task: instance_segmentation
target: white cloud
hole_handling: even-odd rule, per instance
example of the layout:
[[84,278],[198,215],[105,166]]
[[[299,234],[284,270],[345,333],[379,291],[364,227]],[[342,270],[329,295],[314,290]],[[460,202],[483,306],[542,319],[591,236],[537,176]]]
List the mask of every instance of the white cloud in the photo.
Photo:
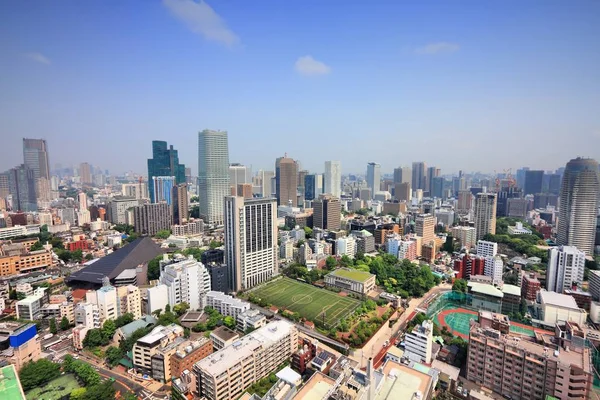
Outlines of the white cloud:
[[205,39],[231,46],[239,42],[239,37],[231,30],[227,26],[225,22],[207,3],[202,0],[197,2],[192,0],[163,0],[163,3],[175,17],[184,23],[189,29],[195,33],[201,34]]
[[295,70],[300,74],[306,76],[326,75],[331,72],[331,68],[323,62],[316,60],[310,55],[305,55],[307,56],[299,57],[295,64]]
[[51,64],[51,60],[42,54],[40,53],[34,52],[30,52],[32,53],[25,53],[24,56],[29,59],[38,63],[44,64],[48,65]]
[[452,53],[458,51],[461,46],[455,43],[443,42],[438,42],[436,43],[431,43],[421,47],[416,48],[415,51],[417,54],[428,55],[432,55],[444,53]]

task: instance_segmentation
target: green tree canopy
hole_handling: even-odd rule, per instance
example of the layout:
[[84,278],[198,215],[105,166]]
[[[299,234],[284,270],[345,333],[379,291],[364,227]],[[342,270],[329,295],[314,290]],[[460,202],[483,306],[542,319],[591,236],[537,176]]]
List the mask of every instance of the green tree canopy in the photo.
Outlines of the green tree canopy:
[[171,235],[171,231],[166,229],[165,229],[157,232],[154,237],[158,239],[166,239]]
[[52,362],[46,359],[41,359],[35,362],[29,361],[23,366],[19,372],[19,377],[24,391],[27,391],[36,387],[41,386],[54,379],[60,376],[60,365]]
[[56,320],[55,318],[51,318],[49,324],[50,331],[53,335],[54,334],[58,333],[58,329],[57,327]]
[[454,291],[465,293],[467,292],[467,284],[468,282],[464,279],[456,279],[453,284],[452,289]]

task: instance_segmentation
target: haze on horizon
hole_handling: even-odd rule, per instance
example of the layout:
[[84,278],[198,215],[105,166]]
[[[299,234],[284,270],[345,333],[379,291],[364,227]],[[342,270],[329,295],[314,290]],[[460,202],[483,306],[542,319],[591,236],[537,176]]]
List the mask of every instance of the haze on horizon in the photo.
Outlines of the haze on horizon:
[[344,173],[365,171],[367,162],[377,161],[388,174],[395,167],[421,160],[441,168],[443,174],[460,170],[489,172],[524,166],[552,171],[578,155],[600,159],[600,23],[599,1],[490,2],[418,2],[310,1],[258,2],[170,0],[121,2],[25,1],[0,3],[1,76],[0,81],[0,172],[22,163],[22,137],[47,139],[51,164],[71,165],[86,161],[108,170],[146,173],[146,161],[151,155],[151,140],[165,140],[179,150],[180,160],[197,173],[197,132],[205,128],[228,130],[230,161],[273,171],[276,158],[286,153],[308,170],[322,173],[324,160],[341,160]]

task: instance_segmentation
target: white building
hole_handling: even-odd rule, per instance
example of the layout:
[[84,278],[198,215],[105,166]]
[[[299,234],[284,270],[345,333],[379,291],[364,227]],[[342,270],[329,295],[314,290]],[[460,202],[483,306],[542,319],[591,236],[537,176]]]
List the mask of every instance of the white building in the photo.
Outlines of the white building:
[[462,226],[458,226],[452,228],[451,232],[453,237],[457,239],[460,243],[461,247],[465,247],[465,248],[469,249],[475,246],[476,242],[476,229],[473,227]]
[[324,177],[325,193],[330,194],[334,197],[339,198],[341,197],[341,161],[325,161],[325,170]]
[[103,287],[95,291],[88,291],[86,294],[86,303],[96,304],[98,308],[101,325],[107,320],[115,320],[119,315],[120,308],[117,299],[117,289],[106,282]]
[[209,306],[217,310],[222,316],[230,316],[237,320],[238,316],[244,312],[250,309],[250,303],[234,298],[221,292],[213,291],[209,291],[206,296],[206,306]]
[[147,290],[148,302],[148,306],[147,313],[150,314],[156,310],[160,310],[164,311],[167,304],[169,304],[169,295],[167,286],[163,284],[159,284],[159,285],[152,287]]
[[225,261],[229,269],[229,287],[235,291],[249,289],[272,278],[277,270],[277,206],[275,198],[247,199],[237,196],[226,196],[224,202],[225,224]]
[[587,312],[583,309],[579,308],[573,297],[563,294],[543,290],[538,293],[538,299],[540,306],[540,315],[541,319],[546,325],[554,327],[556,323],[561,322],[572,321],[583,327],[587,318]]
[[526,234],[531,235],[532,233],[531,229],[524,228],[522,223],[521,222],[517,222],[515,226],[509,226],[507,229],[508,233],[514,235]]
[[499,285],[503,283],[502,275],[503,277],[504,264],[501,257],[496,255],[496,256],[485,257],[484,271],[484,275],[492,278],[492,283],[495,285]]
[[405,334],[405,351],[404,355],[414,362],[423,362],[427,364],[431,363],[432,357],[433,333],[433,322],[429,320],[425,320],[422,324],[415,327],[412,332]]
[[387,250],[388,254],[398,257],[398,253],[402,243],[402,240],[400,236],[396,236],[398,237],[394,237],[388,238],[387,243]]
[[141,294],[140,289],[136,286],[132,285],[123,286],[117,287],[117,300],[119,308],[119,316],[129,313],[133,315],[134,320],[140,319],[142,315],[141,302]]
[[571,289],[574,284],[580,284],[584,281],[585,259],[585,253],[572,246],[562,246],[558,247],[554,247],[549,250],[549,257],[546,275],[546,290],[562,293],[566,289]]
[[138,206],[139,202],[134,198],[130,197],[126,197],[116,196],[110,201],[108,209],[110,220],[113,224],[125,224],[128,222],[127,217],[127,210],[134,207]]
[[91,221],[90,212],[86,209],[81,210],[77,211],[77,218],[78,226],[83,226],[90,223]]
[[237,329],[244,333],[248,328],[254,329],[254,330],[266,325],[267,323],[266,317],[257,310],[253,309],[250,309],[238,315],[237,322]]
[[356,251],[356,240],[354,236],[348,236],[337,239],[336,244],[336,255],[341,256],[347,255],[349,258],[354,258]]
[[282,241],[281,245],[280,246],[280,253],[279,255],[280,259],[284,260],[288,260],[293,258],[294,248],[294,241],[289,239]]
[[98,328],[101,326],[98,306],[96,304],[86,303],[78,303],[74,309],[74,314],[75,322],[76,326],[81,326],[87,329],[93,329]]
[[122,241],[122,234],[118,233],[114,234],[108,235],[106,237],[108,247],[112,247],[121,245]]
[[495,242],[486,241],[482,240],[478,240],[477,243],[477,255],[479,255],[483,257],[492,257],[496,256],[498,247],[498,244]]
[[38,219],[39,223],[41,226],[45,225],[49,226],[53,225],[53,221],[52,214],[51,212],[41,212],[39,213],[38,214]]
[[211,281],[210,274],[206,267],[192,256],[186,259],[181,258],[165,266],[159,278],[160,283],[167,286],[169,303],[172,307],[180,303],[184,302],[190,305],[190,309],[195,310],[200,310],[204,308],[204,296],[210,291],[211,285]]
[[230,194],[229,170],[228,135],[226,131],[202,130],[198,135],[198,187],[200,214],[208,224],[223,225],[224,221],[223,202],[223,198]]

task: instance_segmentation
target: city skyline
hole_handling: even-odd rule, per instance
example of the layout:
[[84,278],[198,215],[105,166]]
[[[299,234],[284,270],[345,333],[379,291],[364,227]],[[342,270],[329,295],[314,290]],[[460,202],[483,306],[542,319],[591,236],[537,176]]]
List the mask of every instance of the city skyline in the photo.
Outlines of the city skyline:
[[[222,3],[168,0],[145,7],[126,2],[118,11],[103,4],[62,3],[55,5],[25,2],[0,4],[0,28],[6,49],[0,56],[6,77],[1,84],[0,128],[7,133],[3,149],[17,149],[22,137],[44,137],[50,145],[52,163],[77,164],[83,161],[122,171],[143,171],[147,151],[137,143],[163,138],[180,150],[180,159],[196,173],[195,134],[203,128],[228,130],[231,141],[231,160],[265,170],[279,154],[289,151],[309,170],[319,172],[325,159],[338,159],[348,173],[362,171],[368,159],[380,163],[384,172],[419,159],[448,172],[517,169],[525,158],[533,169],[555,169],[577,155],[599,159],[600,127],[593,113],[600,91],[597,69],[599,54],[591,50],[600,28],[594,23],[600,4],[586,1],[574,7],[558,2],[538,5],[509,2],[490,5],[471,4],[464,14],[458,4],[381,4],[366,14],[364,3],[348,2],[342,8],[333,3],[287,4],[285,8],[257,5],[252,18],[247,18],[249,5],[238,7]],[[2,151],[0,170],[7,170],[20,162],[17,151]],[[544,140],[554,143],[545,152],[529,152]],[[320,146],[297,147],[298,136]],[[97,139],[85,145],[78,139],[83,134]],[[399,155],[399,150],[411,148],[411,160]],[[451,155],[466,152],[472,156],[457,160]],[[324,22],[338,20],[335,30]],[[127,21],[116,15],[137,15]],[[494,152],[487,151],[489,142],[494,141]],[[307,32],[305,28],[311,21],[315,29]],[[197,96],[209,90],[213,96]]]

